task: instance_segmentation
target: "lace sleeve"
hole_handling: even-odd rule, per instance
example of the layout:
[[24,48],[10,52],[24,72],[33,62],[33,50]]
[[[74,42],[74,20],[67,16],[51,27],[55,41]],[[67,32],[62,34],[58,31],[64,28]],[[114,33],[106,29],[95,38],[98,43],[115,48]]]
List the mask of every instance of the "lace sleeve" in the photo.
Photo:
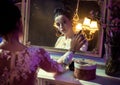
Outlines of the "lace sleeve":
[[39,64],[39,67],[46,71],[51,72],[55,72],[59,73],[64,72],[65,69],[64,69],[63,65],[58,63],[52,59],[50,58],[50,54],[46,51],[44,49],[40,49],[38,53],[39,53],[40,60],[41,60]]

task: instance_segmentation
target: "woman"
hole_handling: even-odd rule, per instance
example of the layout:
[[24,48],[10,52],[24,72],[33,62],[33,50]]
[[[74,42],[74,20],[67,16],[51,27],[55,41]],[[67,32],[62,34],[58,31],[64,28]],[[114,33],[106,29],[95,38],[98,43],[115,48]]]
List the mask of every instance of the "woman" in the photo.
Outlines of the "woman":
[[73,37],[71,44],[71,47],[68,52],[67,52],[61,57],[56,61],[50,59],[50,56],[47,51],[46,51],[42,48],[35,47],[29,46],[28,47],[19,42],[19,37],[22,33],[23,29],[21,19],[21,15],[20,11],[16,6],[11,3],[10,3],[5,0],[0,0],[0,27],[0,37],[2,37],[2,41],[0,44],[0,85],[35,85],[35,81],[37,73],[37,69],[40,68],[45,70],[49,72],[60,73],[64,72],[65,70],[64,66],[65,64],[69,64],[71,61],[73,56],[73,52],[78,50],[82,45],[83,43],[81,39],[79,37],[81,36],[77,35]]
[[[72,23],[73,13],[71,13],[68,9],[62,8],[57,8],[56,10],[55,8],[54,15],[54,26],[56,27],[57,35],[61,35],[58,39],[55,45],[55,48],[67,49],[71,48],[70,47],[71,40],[75,34],[72,28]],[[84,38],[83,42],[85,43],[80,49],[80,51],[87,51],[88,47],[88,42],[84,37],[83,40]]]

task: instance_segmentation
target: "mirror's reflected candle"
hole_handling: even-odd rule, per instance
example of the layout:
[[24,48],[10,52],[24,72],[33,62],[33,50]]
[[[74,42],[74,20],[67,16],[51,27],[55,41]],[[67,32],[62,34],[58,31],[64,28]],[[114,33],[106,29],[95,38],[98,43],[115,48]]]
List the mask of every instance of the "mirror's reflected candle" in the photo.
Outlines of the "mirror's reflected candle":
[[75,33],[77,33],[82,30],[82,24],[80,23],[78,23],[75,28],[76,28],[75,31]]

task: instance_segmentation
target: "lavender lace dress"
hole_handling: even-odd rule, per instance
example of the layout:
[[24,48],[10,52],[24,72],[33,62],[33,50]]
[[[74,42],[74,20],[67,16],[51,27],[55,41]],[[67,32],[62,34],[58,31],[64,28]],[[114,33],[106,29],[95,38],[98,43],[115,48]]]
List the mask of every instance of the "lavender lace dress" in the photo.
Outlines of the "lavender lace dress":
[[9,51],[5,50],[0,50],[0,85],[10,85],[12,82],[12,85],[34,85],[36,79],[37,71],[38,68],[41,68],[49,72],[63,72],[63,70],[64,70],[62,66],[56,62],[54,60],[50,59],[49,53],[44,50],[45,49],[33,47],[29,47],[24,50],[19,52],[13,53]]

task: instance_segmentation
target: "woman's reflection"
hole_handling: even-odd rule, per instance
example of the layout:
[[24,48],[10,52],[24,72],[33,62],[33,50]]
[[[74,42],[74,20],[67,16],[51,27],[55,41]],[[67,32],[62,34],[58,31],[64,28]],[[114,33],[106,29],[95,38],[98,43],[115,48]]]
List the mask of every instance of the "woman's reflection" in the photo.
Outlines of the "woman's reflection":
[[[62,8],[58,8],[54,10],[54,22],[55,30],[57,31],[56,35],[59,36],[59,37],[55,44],[55,48],[68,49],[70,48],[70,43],[72,38],[75,34],[72,28],[72,23],[73,13],[68,9]],[[86,43],[80,48],[80,51],[87,51],[88,47],[88,41],[87,40],[83,38],[84,40],[82,41]]]

